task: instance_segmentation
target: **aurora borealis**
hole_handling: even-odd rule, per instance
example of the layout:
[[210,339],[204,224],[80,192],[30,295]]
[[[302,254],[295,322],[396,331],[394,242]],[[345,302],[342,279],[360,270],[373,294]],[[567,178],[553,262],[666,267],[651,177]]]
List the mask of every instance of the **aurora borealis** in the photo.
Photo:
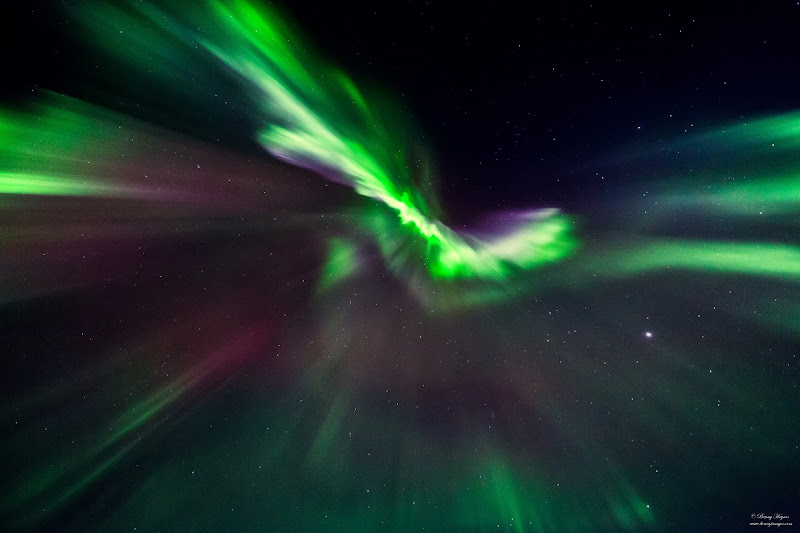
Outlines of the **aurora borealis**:
[[[713,13],[691,6],[627,13],[619,29],[616,14],[580,2],[542,8],[536,19],[503,14],[444,13],[427,7],[341,9],[341,20],[322,7],[275,6],[252,0],[165,3],[122,1],[49,5],[19,18],[48,34],[40,46],[62,52],[56,74],[41,74],[34,51],[14,73],[22,90],[9,90],[0,112],[0,337],[4,351],[1,526],[5,530],[89,531],[749,531],[752,515],[782,513],[790,523],[800,510],[800,423],[797,418],[800,338],[800,101],[774,97],[800,85],[800,77],[755,55],[748,46],[800,44],[791,29],[800,12],[787,5],[753,16]],[[747,26],[753,35],[720,52],[719,35]],[[762,69],[743,75],[727,58],[736,49],[742,63]],[[372,38],[360,61],[341,51]],[[475,84],[469,90],[446,78],[459,70]],[[476,148],[506,138],[488,159]],[[688,68],[682,60],[702,52],[703,68]],[[489,50],[514,42],[508,54],[494,57]],[[739,82],[742,96],[716,96]],[[756,89],[743,82],[757,73],[763,84]],[[418,30],[403,17],[422,17]]]

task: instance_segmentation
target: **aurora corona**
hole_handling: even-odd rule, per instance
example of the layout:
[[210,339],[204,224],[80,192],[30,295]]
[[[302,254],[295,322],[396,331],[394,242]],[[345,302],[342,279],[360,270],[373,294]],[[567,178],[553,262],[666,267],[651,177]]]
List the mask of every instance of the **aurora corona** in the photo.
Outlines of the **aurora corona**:
[[[669,157],[666,168],[631,194],[614,193],[581,205],[528,198],[527,207],[489,212],[467,229],[451,221],[437,187],[438,170],[419,127],[389,92],[365,91],[351,76],[326,61],[277,8],[247,0],[199,2],[87,2],[65,7],[79,39],[120,70],[77,95],[40,91],[25,105],[0,109],[0,314],[14,364],[4,415],[10,432],[0,451],[10,482],[0,501],[0,528],[39,528],[180,529],[421,530],[603,531],[669,529],[671,506],[697,510],[689,485],[708,494],[729,464],[777,465],[789,462],[798,434],[793,407],[800,301],[800,113],[792,112],[742,118],[648,145],[622,146],[610,165]],[[153,93],[166,97],[172,116],[150,106]],[[16,376],[35,376],[31,386],[13,383]],[[661,460],[668,449],[688,460]],[[767,343],[748,338],[767,331]]]

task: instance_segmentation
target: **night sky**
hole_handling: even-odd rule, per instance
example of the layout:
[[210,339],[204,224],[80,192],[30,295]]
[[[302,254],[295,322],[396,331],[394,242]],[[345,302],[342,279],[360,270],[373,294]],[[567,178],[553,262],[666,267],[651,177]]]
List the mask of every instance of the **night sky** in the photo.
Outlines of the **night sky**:
[[777,1],[742,4],[660,3],[627,7],[585,2],[451,6],[430,2],[273,4],[241,2],[49,2],[17,6],[2,19],[3,75],[0,116],[0,346],[3,355],[0,529],[55,531],[716,531],[792,530],[800,514],[800,112],[800,2]]

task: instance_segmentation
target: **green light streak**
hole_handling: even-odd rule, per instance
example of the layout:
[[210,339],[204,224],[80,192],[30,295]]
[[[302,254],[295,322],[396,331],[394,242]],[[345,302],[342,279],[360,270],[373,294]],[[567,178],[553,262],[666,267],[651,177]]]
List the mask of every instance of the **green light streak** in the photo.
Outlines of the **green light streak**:
[[672,198],[668,197],[666,201],[668,206],[670,201],[683,205],[699,205],[704,208],[731,214],[755,216],[760,215],[783,215],[797,213],[800,209],[800,169],[795,173],[768,178],[761,177],[748,179],[733,183],[711,186],[694,194],[677,193]]
[[111,124],[122,124],[121,118],[113,113],[65,96],[48,94],[46,103],[40,105],[31,113],[0,110],[0,194],[72,196],[107,196],[126,195],[130,190],[93,176],[98,170],[97,156],[114,150],[119,143],[121,125],[112,132]]
[[499,513],[498,514],[504,518],[509,517],[514,530],[520,532],[524,531],[521,496],[519,492],[520,481],[516,479],[510,469],[501,461],[495,461],[490,464],[488,473],[489,483],[494,494],[495,505],[498,507]]
[[[737,216],[752,216],[788,215],[800,212],[800,168],[797,157],[797,150],[800,146],[800,112],[792,112],[766,117],[745,119],[723,125],[650,148],[646,159],[641,161],[644,168],[650,168],[653,162],[663,160],[666,164],[664,172],[667,180],[650,184],[651,202],[647,202],[649,212],[690,208],[701,208],[703,214],[711,212]],[[632,149],[634,159],[642,154],[638,149]],[[666,154],[651,159],[655,153]]]
[[119,188],[102,183],[93,183],[82,177],[69,177],[61,175],[44,175],[8,172],[0,172],[0,194],[56,195],[61,196],[108,196],[113,195],[121,191]]
[[735,149],[742,146],[768,148],[776,147],[780,149],[786,149],[793,150],[800,147],[800,112],[793,112],[779,115],[759,118],[736,122],[710,132],[699,135],[697,140],[718,143],[729,149]]
[[161,387],[129,408],[109,424],[111,434],[91,448],[77,452],[71,460],[64,460],[55,468],[50,465],[31,475],[3,505],[7,508],[21,507],[39,499],[46,513],[55,512],[80,494],[95,481],[115,466],[137,443],[129,437],[152,429],[152,424],[192,387],[196,384],[199,378],[195,375],[187,374]]
[[613,257],[599,258],[589,267],[610,277],[626,277],[634,274],[667,269],[698,270],[716,274],[724,273],[757,275],[776,278],[793,282],[800,282],[800,247],[767,243],[743,243],[703,242],[675,240],[642,244],[636,248],[616,253]]
[[[604,484],[599,491],[579,487],[571,482],[550,480],[543,470],[539,473],[512,464],[510,456],[493,449],[480,463],[471,474],[463,479],[455,500],[457,504],[452,511],[457,529],[487,531],[499,527],[506,531],[584,531],[603,530],[609,527],[619,531],[639,530],[654,525],[655,521],[650,508],[628,482],[609,472],[602,473],[613,478]],[[599,498],[597,492],[603,493]]]
[[[563,259],[576,247],[570,220],[552,211],[549,217],[532,219],[518,226],[512,234],[486,241],[455,232],[437,220],[438,205],[432,194],[432,177],[424,162],[427,157],[415,155],[407,144],[412,130],[406,119],[395,117],[393,121],[384,115],[397,106],[392,103],[378,106],[375,98],[366,99],[353,81],[340,71],[315,58],[310,49],[273,8],[266,6],[257,7],[244,0],[230,2],[212,2],[210,12],[193,13],[189,10],[174,16],[148,5],[134,7],[192,48],[200,47],[244,80],[266,126],[257,134],[258,141],[273,154],[299,166],[309,167],[351,185],[358,194],[377,200],[390,208],[402,226],[409,228],[406,238],[422,240],[426,245],[414,247],[422,254],[431,276],[444,279],[471,278],[506,279],[516,271]],[[384,252],[392,248],[386,243],[396,238],[396,219],[388,233],[376,233],[381,248]],[[117,11],[105,11],[109,28],[118,28]],[[137,41],[146,38],[135,30],[130,37]]]

